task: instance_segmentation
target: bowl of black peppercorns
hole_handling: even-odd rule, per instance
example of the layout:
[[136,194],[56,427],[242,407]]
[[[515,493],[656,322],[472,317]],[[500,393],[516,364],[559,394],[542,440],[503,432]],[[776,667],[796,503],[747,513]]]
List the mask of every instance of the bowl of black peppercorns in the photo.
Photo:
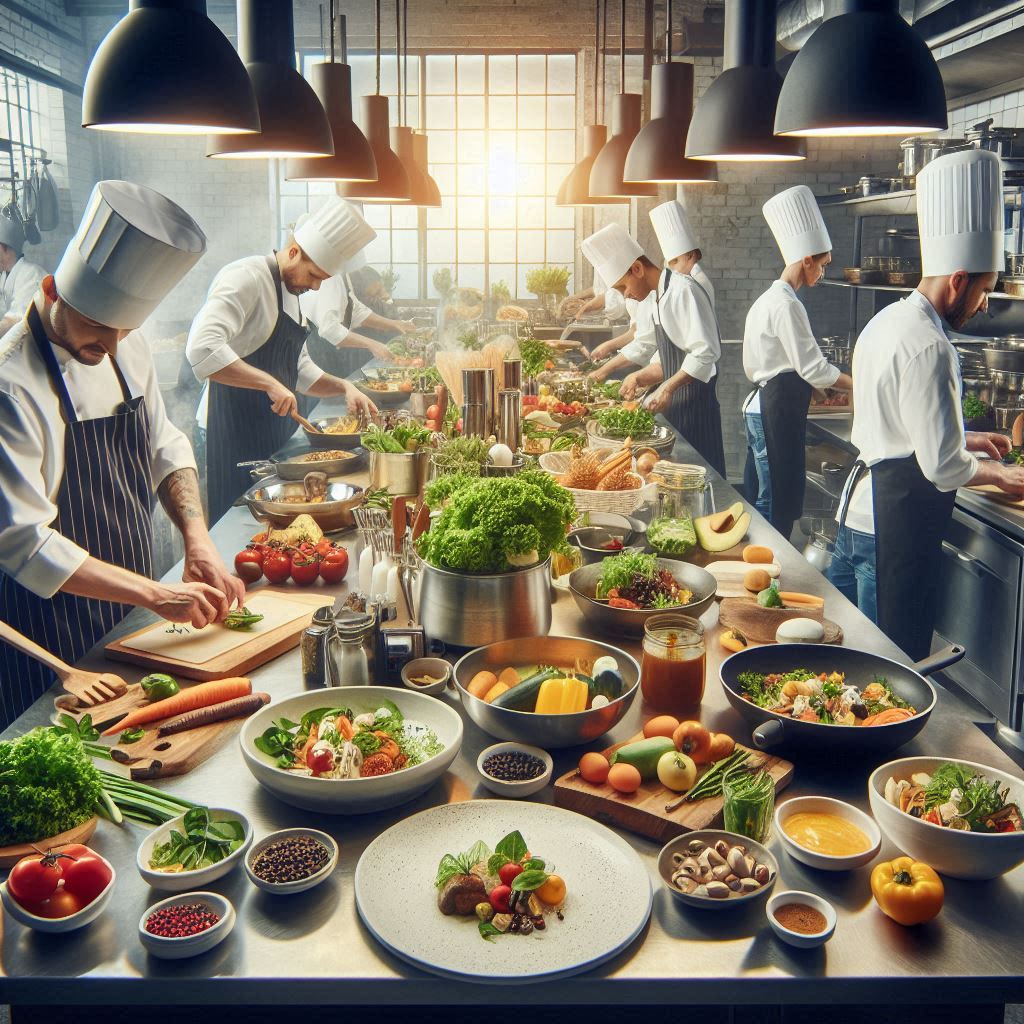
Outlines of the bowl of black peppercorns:
[[329,835],[319,830],[305,828],[291,828],[272,833],[253,845],[245,859],[245,870],[251,881],[262,890],[275,894],[293,894],[305,891],[323,882],[337,866],[339,855],[338,843]]
[[516,742],[503,742],[485,748],[480,754],[477,761],[477,769],[483,785],[497,795],[515,798],[526,797],[539,791],[550,781],[553,768],[552,758],[545,750]]

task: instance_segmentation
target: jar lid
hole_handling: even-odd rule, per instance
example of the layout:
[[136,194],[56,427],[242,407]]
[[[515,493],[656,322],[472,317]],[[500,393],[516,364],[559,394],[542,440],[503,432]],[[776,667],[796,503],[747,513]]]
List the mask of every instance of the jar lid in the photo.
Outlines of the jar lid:
[[694,464],[678,464],[659,460],[650,474],[650,480],[669,487],[700,487],[706,483],[707,475],[706,467]]

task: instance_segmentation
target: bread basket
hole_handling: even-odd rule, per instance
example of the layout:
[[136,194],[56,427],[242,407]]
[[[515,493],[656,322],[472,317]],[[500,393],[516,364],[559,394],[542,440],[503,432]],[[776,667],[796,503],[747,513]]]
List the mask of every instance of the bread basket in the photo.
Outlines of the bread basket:
[[[646,503],[654,501],[657,495],[657,486],[653,484],[645,484],[640,487],[621,490],[607,491],[573,488],[565,488],[573,495],[578,512],[611,512],[629,515]],[[547,452],[539,457],[539,464],[542,469],[554,476],[558,477],[565,473],[571,461],[571,452]]]

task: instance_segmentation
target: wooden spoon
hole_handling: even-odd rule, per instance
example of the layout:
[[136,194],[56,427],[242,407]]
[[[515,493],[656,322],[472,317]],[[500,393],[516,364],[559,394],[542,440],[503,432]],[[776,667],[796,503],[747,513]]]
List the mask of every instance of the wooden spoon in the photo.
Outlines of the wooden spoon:
[[291,411],[291,417],[311,433],[323,433],[323,431],[303,416],[296,410]]
[[125,693],[128,685],[124,679],[112,673],[96,673],[73,668],[4,622],[0,620],[0,638],[28,656],[52,669],[60,680],[64,689],[78,700],[80,705],[90,707],[108,701]]

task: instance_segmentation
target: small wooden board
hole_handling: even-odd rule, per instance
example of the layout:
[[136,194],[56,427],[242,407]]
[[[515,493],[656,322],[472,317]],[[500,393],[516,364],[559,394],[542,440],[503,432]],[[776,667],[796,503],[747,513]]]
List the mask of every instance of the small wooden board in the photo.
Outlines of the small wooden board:
[[778,608],[763,608],[751,596],[746,597],[726,598],[721,602],[719,610],[719,622],[724,628],[737,629],[747,638],[759,643],[774,642],[778,628],[783,623],[794,619],[803,618],[811,619],[824,624],[824,607]]
[[718,560],[702,566],[717,579],[716,597],[720,599],[729,598],[748,598],[752,595],[743,585],[743,579],[748,572],[754,569],[764,569],[772,579],[779,579],[781,575],[781,567],[776,563],[748,563],[741,560]]
[[[667,789],[656,780],[643,783],[635,794],[619,794],[606,784],[599,786],[586,782],[573,770],[554,782],[554,805],[578,812],[614,828],[623,828],[662,843],[687,832],[722,826],[723,798],[718,796],[683,804],[674,811],[666,811],[666,805],[678,799],[679,795]],[[793,763],[760,751],[752,751],[746,764],[754,768],[765,768],[775,780],[776,793],[792,780],[794,769]],[[608,757],[624,743],[609,748],[602,752]],[[638,735],[625,742],[634,742],[644,737]]]
[[183,775],[205,760],[229,738],[239,730],[246,718],[240,717],[198,727],[185,732],[159,738],[157,727],[147,728],[144,738],[133,744],[116,744],[111,748],[114,761],[129,767],[131,777],[137,781]]
[[21,859],[34,853],[73,843],[86,844],[95,832],[99,818],[94,815],[75,828],[51,837],[39,839],[34,842],[0,847],[0,869],[11,868]]

